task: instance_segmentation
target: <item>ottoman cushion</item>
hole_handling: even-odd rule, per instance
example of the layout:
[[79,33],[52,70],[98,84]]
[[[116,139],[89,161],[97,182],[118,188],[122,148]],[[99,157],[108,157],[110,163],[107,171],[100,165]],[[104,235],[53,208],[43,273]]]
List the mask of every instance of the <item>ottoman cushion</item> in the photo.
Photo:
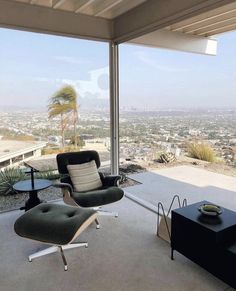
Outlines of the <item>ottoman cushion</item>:
[[76,233],[81,226],[92,216],[97,212],[91,209],[85,209],[71,206],[46,203],[43,203],[31,209],[24,214],[16,220],[14,227],[16,233],[20,236],[34,240],[51,244],[60,245],[64,245],[70,243]]

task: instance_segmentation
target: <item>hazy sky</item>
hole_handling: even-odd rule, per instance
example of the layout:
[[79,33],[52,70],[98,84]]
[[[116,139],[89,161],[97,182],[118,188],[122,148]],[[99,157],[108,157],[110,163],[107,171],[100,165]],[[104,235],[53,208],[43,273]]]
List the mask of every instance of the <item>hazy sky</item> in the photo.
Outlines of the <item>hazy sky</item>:
[[[125,45],[120,46],[120,100],[121,106],[130,106],[143,108],[164,107],[236,107],[236,32],[218,36],[218,56],[207,56],[160,49],[148,48],[139,46]],[[5,29],[0,29],[0,106],[14,105],[19,106],[45,106],[53,93],[64,84],[71,84],[75,86],[81,98],[108,98],[109,94],[108,87],[108,44],[104,43],[54,36],[17,31]]]

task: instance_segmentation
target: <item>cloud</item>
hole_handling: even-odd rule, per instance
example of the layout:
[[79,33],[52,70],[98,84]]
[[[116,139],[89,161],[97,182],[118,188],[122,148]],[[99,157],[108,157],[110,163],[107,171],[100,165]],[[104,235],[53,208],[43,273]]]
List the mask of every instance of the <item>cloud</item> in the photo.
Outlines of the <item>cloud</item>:
[[54,56],[53,58],[58,61],[67,63],[72,64],[78,64],[83,65],[92,63],[91,62],[90,60],[83,58],[84,59],[78,58],[67,56]]
[[98,99],[105,99],[109,98],[109,69],[108,67],[104,67],[99,69],[93,70],[89,72],[89,79],[85,80],[81,80],[57,78],[53,78],[37,77],[33,78],[33,81],[47,83],[52,84],[56,84],[60,86],[65,85],[70,85],[74,86],[80,97],[85,98],[89,95],[96,95]]
[[138,51],[134,52],[134,54],[137,58],[140,61],[149,66],[161,71],[170,72],[184,72],[188,70],[181,68],[175,68],[171,66],[164,66],[159,64],[155,59],[150,57],[148,54],[143,51]]
[[79,95],[80,96],[84,98],[89,94],[96,94],[97,98],[100,99],[105,99],[109,98],[109,87],[108,83],[109,79],[109,68],[107,67],[103,67],[105,68],[102,68],[90,71],[89,74],[90,78],[87,80],[74,80],[64,79],[61,81],[65,84],[73,85],[76,89]]

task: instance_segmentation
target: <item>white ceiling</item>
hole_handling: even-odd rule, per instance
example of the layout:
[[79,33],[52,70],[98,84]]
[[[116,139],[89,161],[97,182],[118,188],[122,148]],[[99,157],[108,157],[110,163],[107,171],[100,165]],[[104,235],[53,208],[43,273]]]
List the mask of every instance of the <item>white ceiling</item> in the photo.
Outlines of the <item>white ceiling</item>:
[[[130,41],[137,43],[156,46],[171,44],[174,48],[177,43],[180,50],[182,47],[181,42],[188,43],[193,47],[200,43],[202,48],[200,52],[208,52],[209,44],[208,39],[217,34],[234,30],[236,29],[236,0],[124,0],[0,0],[0,27],[18,29],[43,33],[61,35],[103,41],[111,41],[118,44]],[[165,36],[163,30],[167,32]],[[160,43],[163,40],[165,44]],[[212,53],[215,54],[215,48]]]
[[43,6],[48,7],[55,9],[67,11],[89,15],[93,16],[102,17],[108,19],[113,19],[122,14],[130,10],[144,2],[148,0],[10,0],[14,1],[26,3],[33,5]]
[[223,33],[230,31],[236,30],[236,0],[234,2],[212,10],[204,13],[199,14],[198,16],[192,17],[174,24],[167,27],[168,30],[175,32],[180,32],[191,35],[195,35],[199,36],[208,37]]

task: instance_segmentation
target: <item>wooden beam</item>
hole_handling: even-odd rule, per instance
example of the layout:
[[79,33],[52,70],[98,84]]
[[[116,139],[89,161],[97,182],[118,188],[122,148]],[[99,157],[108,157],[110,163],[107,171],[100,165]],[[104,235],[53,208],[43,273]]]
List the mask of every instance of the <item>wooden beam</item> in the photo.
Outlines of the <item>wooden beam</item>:
[[114,24],[114,36],[113,40],[118,43],[126,42],[144,34],[154,31],[179,22],[183,20],[200,14],[222,6],[236,1],[234,0],[177,0],[149,0],[120,16],[115,19]]
[[70,12],[34,5],[14,1],[0,0],[0,27],[12,28],[43,33],[61,35],[81,38],[105,41],[110,41],[112,38],[112,21],[106,19]]

